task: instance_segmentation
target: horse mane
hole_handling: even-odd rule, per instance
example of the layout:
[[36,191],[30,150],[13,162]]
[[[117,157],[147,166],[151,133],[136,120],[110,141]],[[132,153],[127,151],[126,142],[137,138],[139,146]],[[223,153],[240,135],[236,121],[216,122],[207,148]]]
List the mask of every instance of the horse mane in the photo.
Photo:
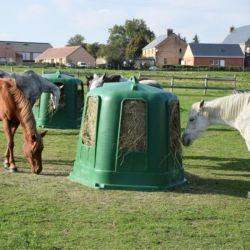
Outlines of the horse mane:
[[221,97],[214,100],[210,101],[205,105],[205,110],[203,111],[207,112],[210,117],[219,117],[223,119],[227,119],[228,120],[236,118],[242,111],[250,102],[250,93],[244,92],[246,93],[239,93],[233,94],[229,96]]
[[31,106],[28,100],[23,93],[17,86],[16,82],[14,79],[10,79],[10,81],[8,81],[10,84],[9,92],[12,97],[17,109],[20,111],[19,118],[19,120],[22,126],[28,128],[31,134],[37,134],[35,118],[34,117]]

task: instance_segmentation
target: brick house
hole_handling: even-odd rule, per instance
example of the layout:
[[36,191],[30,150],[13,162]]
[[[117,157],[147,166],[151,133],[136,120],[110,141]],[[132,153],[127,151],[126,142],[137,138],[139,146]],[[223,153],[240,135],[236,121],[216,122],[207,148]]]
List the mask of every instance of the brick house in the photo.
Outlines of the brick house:
[[187,47],[187,43],[180,36],[175,34],[172,29],[168,29],[166,34],[158,37],[146,46],[143,49],[142,57],[146,58],[150,58],[155,60],[155,64],[158,65],[168,65],[181,64],[182,59],[184,55],[185,51]]
[[86,51],[83,47],[79,46],[66,46],[68,47],[58,48],[49,48],[36,58],[36,62],[54,64],[58,64],[63,65],[67,63],[77,64],[79,62],[84,62],[88,65],[93,66],[95,66],[95,58]]
[[235,67],[244,68],[244,55],[239,45],[237,44],[216,44],[196,43],[190,43],[187,48],[183,58],[183,65],[200,66],[210,66],[231,67]]

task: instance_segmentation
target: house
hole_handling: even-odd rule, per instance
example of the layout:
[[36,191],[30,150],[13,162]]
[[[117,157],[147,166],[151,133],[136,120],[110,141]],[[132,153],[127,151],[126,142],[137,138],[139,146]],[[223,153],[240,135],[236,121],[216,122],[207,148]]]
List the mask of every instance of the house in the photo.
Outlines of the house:
[[151,58],[155,60],[155,64],[158,65],[166,65],[181,64],[182,59],[187,46],[187,44],[184,39],[183,39],[178,35],[175,34],[172,29],[168,29],[166,34],[158,37],[146,46],[143,49],[143,57],[146,58]]
[[5,45],[0,45],[0,65],[14,65],[20,63],[22,60],[21,55],[17,53],[16,52],[14,47],[13,46]]
[[237,44],[217,44],[197,43],[190,43],[187,48],[183,58],[183,65],[202,66],[210,66],[231,67],[237,67],[244,68],[244,55],[239,45]]
[[47,49],[53,47],[48,43],[29,42],[25,42],[7,41],[0,41],[0,45],[5,46],[10,46],[14,48],[17,54],[21,55],[23,63],[24,62],[34,62],[36,57],[42,53]]
[[231,27],[230,30],[230,34],[224,39],[223,44],[239,44],[242,50],[245,55],[245,65],[246,67],[250,67],[250,25],[245,25],[247,26],[242,26],[238,28]]
[[79,62],[83,62],[91,66],[95,66],[95,58],[86,51],[83,47],[79,46],[66,46],[68,47],[56,48],[49,48],[36,58],[36,62],[53,64],[57,64],[64,65],[67,63],[71,63],[76,65]]
[[99,67],[106,67],[107,65],[107,61],[105,57],[97,57],[96,60],[96,66]]

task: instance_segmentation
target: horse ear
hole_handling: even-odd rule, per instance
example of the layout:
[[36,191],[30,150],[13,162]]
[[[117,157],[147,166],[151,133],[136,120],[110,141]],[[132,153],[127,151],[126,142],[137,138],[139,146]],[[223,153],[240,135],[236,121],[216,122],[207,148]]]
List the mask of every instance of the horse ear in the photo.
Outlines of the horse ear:
[[102,82],[104,82],[106,77],[106,73],[105,73],[100,77],[102,78],[100,78]]
[[86,75],[86,79],[90,81],[91,80],[93,79],[93,75]]
[[48,130],[46,130],[42,132],[41,131],[40,135],[42,138],[47,134]]
[[204,106],[205,101],[203,99],[200,103],[200,108],[202,109]]

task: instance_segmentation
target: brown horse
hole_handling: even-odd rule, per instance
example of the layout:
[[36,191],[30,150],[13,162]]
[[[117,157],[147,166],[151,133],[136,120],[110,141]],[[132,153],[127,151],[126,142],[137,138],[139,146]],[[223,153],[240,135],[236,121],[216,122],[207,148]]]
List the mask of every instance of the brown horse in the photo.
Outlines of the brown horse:
[[0,80],[0,119],[3,123],[4,132],[7,140],[7,148],[5,154],[5,159],[4,163],[5,167],[9,167],[11,172],[16,172],[17,170],[15,164],[13,152],[14,144],[13,137],[19,123],[21,124],[23,131],[24,138],[23,151],[31,167],[32,172],[38,174],[42,171],[42,160],[41,153],[42,155],[43,146],[42,137],[46,135],[46,131],[40,134],[37,132],[35,120],[32,111],[31,106],[29,102],[21,90],[19,90],[14,79],[4,78]]

